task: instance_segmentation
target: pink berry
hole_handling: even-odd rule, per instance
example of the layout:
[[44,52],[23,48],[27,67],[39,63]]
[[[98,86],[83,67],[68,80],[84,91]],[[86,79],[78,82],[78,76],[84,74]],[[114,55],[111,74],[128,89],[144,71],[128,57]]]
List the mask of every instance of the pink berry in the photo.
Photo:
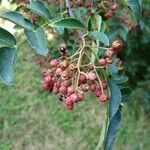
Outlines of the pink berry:
[[62,69],[61,68],[57,68],[56,70],[56,74],[57,76],[61,76],[62,72]]
[[96,87],[93,83],[91,86],[90,84],[89,90],[93,92],[96,90]]
[[56,87],[60,88],[61,87],[61,83],[62,83],[59,79],[55,84]]
[[66,109],[69,110],[73,110],[74,106],[75,105],[65,105]]
[[74,103],[72,99],[73,98],[67,97],[66,100],[65,98],[63,102],[67,105],[73,105]]
[[99,65],[102,66],[103,66],[107,65],[107,61],[103,58],[102,57],[99,61]]
[[42,83],[42,88],[45,90],[49,90],[49,83],[45,82]]
[[44,78],[46,82],[48,82],[52,81],[52,77],[51,76],[47,76]]
[[94,68],[94,63],[93,65],[92,63],[88,65],[88,69],[91,70],[95,69]]
[[99,100],[102,102],[104,102],[108,101],[108,96],[106,94],[102,94],[99,96]]
[[107,57],[105,58],[108,64],[112,64],[113,63],[113,59],[111,57]]
[[64,79],[68,79],[68,70],[67,72],[66,70],[61,73],[61,78]]
[[64,70],[65,69],[69,66],[69,62],[66,60],[63,61],[59,63],[59,67]]
[[95,73],[93,72],[89,72],[87,75],[88,79],[91,81],[95,81],[97,77]]
[[79,82],[84,84],[85,83],[87,82],[86,76],[85,75],[81,73],[79,76]]
[[50,66],[54,68],[57,67],[58,63],[58,60],[56,59],[52,59],[50,63]]
[[123,46],[122,42],[118,40],[117,40],[113,42],[112,45],[113,50],[116,54]]
[[108,88],[108,83],[106,81],[102,81],[102,86],[104,90]]
[[70,95],[74,93],[75,91],[74,86],[69,86],[67,89],[67,94]]
[[113,4],[111,9],[114,10],[116,10],[118,8],[118,4],[115,3]]
[[65,95],[67,92],[67,88],[65,86],[61,86],[59,89],[59,92]]
[[101,90],[100,89],[96,89],[95,92],[96,97],[99,97],[101,94]]
[[107,50],[105,54],[107,57],[112,57],[114,55],[114,51],[110,50]]
[[81,89],[84,91],[88,91],[89,89],[89,85],[87,84],[81,84]]
[[59,88],[54,86],[52,93],[54,94],[58,94],[59,92]]
[[71,86],[71,81],[67,80],[66,80],[64,81],[63,81],[61,85],[66,87],[66,88],[70,86]]
[[78,95],[75,93],[72,94],[68,97],[70,97],[75,104],[78,100]]
[[78,93],[77,95],[78,97],[78,101],[83,101],[84,99],[84,94]]

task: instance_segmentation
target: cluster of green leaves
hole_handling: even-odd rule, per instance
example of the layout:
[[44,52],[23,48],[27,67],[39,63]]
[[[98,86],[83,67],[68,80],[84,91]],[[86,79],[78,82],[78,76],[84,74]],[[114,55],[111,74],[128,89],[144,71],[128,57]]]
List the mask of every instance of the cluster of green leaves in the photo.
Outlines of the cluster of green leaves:
[[[12,11],[0,13],[0,17],[7,20],[11,21],[19,26],[24,29],[25,40],[27,40],[32,48],[34,49],[36,53],[45,56],[48,54],[48,48],[45,33],[44,27],[48,26],[50,28],[62,34],[63,34],[65,29],[69,29],[80,30],[94,41],[96,45],[102,44],[104,47],[109,46],[110,42],[109,37],[104,33],[106,29],[107,22],[103,21],[100,15],[95,13],[94,15],[89,17],[87,23],[82,23],[81,19],[79,14],[77,18],[71,17],[67,17],[59,13],[53,17],[50,12],[51,12],[45,3],[39,0],[31,0],[30,3],[26,7],[38,15],[41,16],[44,21],[44,24],[32,24],[30,20],[26,19],[20,12],[16,11]],[[110,90],[111,96],[109,107],[109,116],[107,121],[109,125],[105,128],[107,132],[105,132],[105,147],[104,145],[105,150],[111,150],[115,139],[116,132],[120,126],[121,118],[120,110],[122,101],[126,100],[126,99],[130,92],[128,88],[123,84],[129,79],[124,74],[120,74],[116,66],[113,64],[109,66],[111,77],[109,83]],[[13,73],[14,63],[16,59],[17,53],[21,43],[25,41],[17,42],[13,35],[4,29],[0,28],[0,42],[1,46],[0,51],[0,77],[7,85],[12,85],[13,77],[12,79]],[[123,5],[131,10],[135,18],[139,20],[141,13],[141,0],[123,0]],[[120,33],[123,35],[125,41],[127,35],[127,28],[123,28]],[[99,48],[94,51],[97,55],[100,50]],[[75,14],[79,12],[74,10]]]

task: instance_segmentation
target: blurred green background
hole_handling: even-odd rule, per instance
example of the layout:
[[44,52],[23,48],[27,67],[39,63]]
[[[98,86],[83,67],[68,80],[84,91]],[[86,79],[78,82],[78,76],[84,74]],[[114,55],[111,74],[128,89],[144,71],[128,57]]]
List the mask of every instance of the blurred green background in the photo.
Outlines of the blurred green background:
[[[39,69],[35,61],[35,57],[31,49],[27,46],[23,46],[19,52],[15,69],[15,87],[8,87],[0,83],[0,150],[94,150],[98,143],[105,112],[105,107],[107,106],[101,104],[97,101],[89,94],[86,95],[86,99],[84,102],[77,104],[76,108],[71,112],[66,110],[59,101],[58,98],[42,90],[40,85],[42,80],[40,74]],[[122,126],[117,135],[114,147],[114,150],[150,150],[150,75],[150,49],[150,7],[149,2],[145,3],[143,13],[144,17],[139,24],[144,26],[135,29],[128,34],[125,47],[120,56],[124,63],[127,73],[130,78],[128,84],[132,89],[132,93],[129,103],[125,104],[122,110]]]

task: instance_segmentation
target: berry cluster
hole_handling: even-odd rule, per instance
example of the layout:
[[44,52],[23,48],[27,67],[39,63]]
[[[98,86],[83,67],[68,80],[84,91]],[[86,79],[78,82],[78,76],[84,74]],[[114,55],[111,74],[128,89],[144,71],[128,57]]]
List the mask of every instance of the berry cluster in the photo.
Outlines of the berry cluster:
[[[72,110],[77,102],[83,101],[86,92],[91,91],[97,97],[100,102],[105,102],[109,100],[108,92],[107,87],[108,89],[108,84],[106,80],[99,74],[98,69],[102,68],[107,67],[108,64],[112,63],[112,56],[118,52],[122,47],[122,43],[119,41],[115,41],[112,43],[112,47],[107,50],[106,51],[106,55],[98,61],[99,65],[95,67],[95,63],[93,63],[83,64],[83,59],[80,57],[84,54],[81,54],[82,51],[78,51],[77,56],[77,58],[73,60],[73,56],[69,57],[66,56],[67,52],[67,46],[64,44],[61,45],[60,52],[63,56],[58,59],[52,59],[50,62],[50,69],[45,69],[42,71],[42,75],[44,79],[42,83],[42,88],[45,90],[54,94],[60,94],[60,95],[59,99],[63,102],[65,106],[68,110]],[[84,49],[79,49],[82,50]]]

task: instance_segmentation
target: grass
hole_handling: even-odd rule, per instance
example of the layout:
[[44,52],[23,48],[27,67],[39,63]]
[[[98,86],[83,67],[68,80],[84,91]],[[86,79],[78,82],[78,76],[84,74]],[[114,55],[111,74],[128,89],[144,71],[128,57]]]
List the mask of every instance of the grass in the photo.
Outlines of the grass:
[[[58,100],[58,98],[52,95],[41,90],[40,84],[41,80],[39,71],[37,67],[34,62],[33,56],[30,49],[26,49],[24,50],[20,50],[16,66],[15,77],[15,87],[7,87],[1,84],[0,87],[0,150],[94,150],[97,145],[101,128],[104,118],[104,112],[105,106],[101,104],[93,97],[89,94],[84,102],[78,104],[74,111],[68,112]],[[114,150],[149,150],[150,148],[149,140],[150,126],[150,120],[149,116],[145,113],[138,100],[135,100],[131,103],[130,103],[123,108],[122,117],[122,128],[118,131],[117,139],[114,146]]]

